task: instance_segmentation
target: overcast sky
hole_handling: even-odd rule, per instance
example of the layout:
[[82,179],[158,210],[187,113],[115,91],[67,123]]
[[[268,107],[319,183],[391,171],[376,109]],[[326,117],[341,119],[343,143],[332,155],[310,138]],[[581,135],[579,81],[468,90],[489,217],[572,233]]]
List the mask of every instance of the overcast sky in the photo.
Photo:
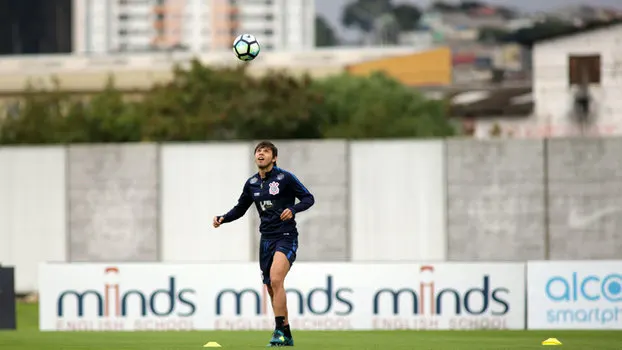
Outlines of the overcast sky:
[[[589,3],[596,6],[610,6],[622,9],[622,0],[585,0],[583,1],[569,0],[488,0],[483,2],[491,4],[499,4],[512,6],[524,11],[535,11],[548,10],[559,7],[564,6]],[[345,4],[353,0],[316,0],[316,11],[325,17],[339,32],[343,34],[343,30],[340,23],[341,11]],[[394,3],[413,3],[420,7],[426,7],[432,0],[394,0]]]

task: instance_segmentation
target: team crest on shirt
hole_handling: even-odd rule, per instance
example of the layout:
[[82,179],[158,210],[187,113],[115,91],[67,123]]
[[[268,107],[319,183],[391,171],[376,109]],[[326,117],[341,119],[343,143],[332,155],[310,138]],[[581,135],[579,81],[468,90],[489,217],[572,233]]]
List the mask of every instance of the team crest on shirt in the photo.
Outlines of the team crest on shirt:
[[279,182],[274,181],[269,184],[269,194],[274,195],[278,194],[279,192]]

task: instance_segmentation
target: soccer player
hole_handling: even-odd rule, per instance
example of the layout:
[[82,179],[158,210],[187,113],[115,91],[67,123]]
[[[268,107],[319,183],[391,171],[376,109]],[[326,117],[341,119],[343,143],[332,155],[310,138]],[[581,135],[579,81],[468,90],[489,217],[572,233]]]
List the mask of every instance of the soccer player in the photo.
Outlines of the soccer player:
[[[310,208],[315,202],[314,197],[304,185],[291,173],[277,167],[276,163],[278,154],[278,150],[272,142],[264,141],[258,144],[255,149],[255,162],[258,168],[258,172],[247,180],[236,205],[225,215],[213,217],[213,227],[218,228],[221,224],[234,221],[242,217],[254,202],[260,217],[260,223],[259,230],[261,234],[259,253],[259,261],[262,278],[270,297],[275,318],[275,329],[268,347],[293,346],[294,342],[289,324],[284,280],[296,258],[296,252],[298,248],[298,234],[295,218],[297,214]],[[295,204],[296,197],[299,201]]]

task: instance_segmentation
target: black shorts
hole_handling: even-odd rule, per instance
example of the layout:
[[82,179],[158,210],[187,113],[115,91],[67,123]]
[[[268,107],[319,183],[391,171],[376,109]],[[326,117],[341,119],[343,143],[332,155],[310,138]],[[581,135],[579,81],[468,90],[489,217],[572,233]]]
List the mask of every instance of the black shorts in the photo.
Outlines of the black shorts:
[[270,284],[270,271],[273,260],[274,254],[279,251],[286,255],[291,267],[296,259],[296,252],[298,248],[298,241],[297,237],[287,236],[278,236],[276,237],[262,237],[260,241],[259,254],[259,261],[263,284]]

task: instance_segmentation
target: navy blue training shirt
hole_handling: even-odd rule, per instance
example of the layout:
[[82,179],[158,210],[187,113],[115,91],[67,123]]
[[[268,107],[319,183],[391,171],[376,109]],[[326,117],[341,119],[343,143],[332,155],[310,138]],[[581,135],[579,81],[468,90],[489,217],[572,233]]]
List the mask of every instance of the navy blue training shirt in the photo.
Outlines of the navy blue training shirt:
[[[236,205],[227,213],[223,217],[223,223],[234,221],[243,216],[254,201],[261,220],[259,230],[262,236],[275,236],[287,233],[295,238],[298,234],[296,226],[295,215],[310,208],[315,202],[314,197],[302,183],[291,173],[274,166],[271,171],[267,173],[264,179],[257,173],[247,180]],[[294,218],[284,221],[280,219],[281,213],[288,208],[292,211]],[[295,204],[296,197],[300,201]]]

